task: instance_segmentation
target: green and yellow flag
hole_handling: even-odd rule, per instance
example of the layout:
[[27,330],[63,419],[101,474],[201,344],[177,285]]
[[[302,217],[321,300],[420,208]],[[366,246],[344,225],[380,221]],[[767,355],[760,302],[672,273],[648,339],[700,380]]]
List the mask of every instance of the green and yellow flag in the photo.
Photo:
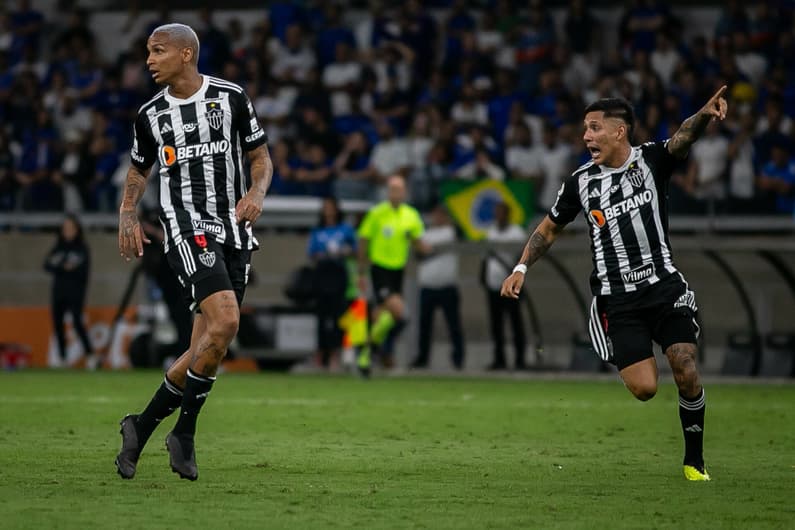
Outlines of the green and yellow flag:
[[511,213],[510,221],[521,226],[525,226],[533,214],[533,188],[530,182],[515,180],[499,181],[488,179],[472,182],[453,180],[443,182],[440,189],[445,205],[468,239],[479,240],[485,237],[487,229],[494,223],[494,208],[497,203],[504,202],[508,205]]

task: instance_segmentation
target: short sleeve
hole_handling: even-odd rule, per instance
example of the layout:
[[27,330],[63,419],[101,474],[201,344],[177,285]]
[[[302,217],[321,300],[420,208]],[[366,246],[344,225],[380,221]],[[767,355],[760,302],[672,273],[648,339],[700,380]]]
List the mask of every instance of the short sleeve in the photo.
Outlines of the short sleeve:
[[237,113],[239,134],[241,142],[241,145],[244,151],[251,151],[268,142],[268,138],[265,130],[260,127],[256,113],[250,100],[244,92],[240,92],[237,97],[238,103]]
[[669,152],[667,146],[670,139],[660,142],[650,142],[646,143],[641,146],[643,159],[651,170],[656,182],[670,180],[674,170],[682,159],[676,157]]
[[367,212],[365,216],[362,220],[357,232],[359,238],[367,239],[371,239],[373,234],[374,228],[374,218],[375,216],[372,209]]
[[411,238],[415,240],[421,238],[425,231],[424,224],[417,210],[412,209],[412,221],[411,226],[409,231]]
[[139,169],[146,171],[155,163],[157,155],[157,146],[151,130],[147,116],[143,113],[139,113],[134,125],[133,143],[130,154],[132,164]]
[[571,176],[563,182],[558,192],[556,200],[549,213],[550,219],[558,225],[564,225],[573,221],[582,210],[582,206],[578,192],[578,176]]

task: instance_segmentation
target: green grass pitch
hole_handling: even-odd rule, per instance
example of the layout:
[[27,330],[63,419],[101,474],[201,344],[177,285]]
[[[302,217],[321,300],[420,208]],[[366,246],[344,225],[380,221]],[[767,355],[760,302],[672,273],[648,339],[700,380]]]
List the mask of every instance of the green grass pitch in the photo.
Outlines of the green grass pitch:
[[112,464],[120,443],[117,421],[127,412],[140,411],[162,379],[159,373],[20,372],[0,374],[0,528],[143,528],[454,528],[590,528],[795,528],[795,385],[707,384],[706,456],[712,483],[688,483],[681,474],[682,443],[674,385],[665,379],[657,396],[647,404],[635,401],[619,382],[422,378],[390,378],[368,381],[339,377],[224,374],[217,382],[199,420],[197,443],[198,482],[181,481],[169,468],[163,440],[174,420],[170,417],[154,435],[141,458],[136,479],[123,482]]

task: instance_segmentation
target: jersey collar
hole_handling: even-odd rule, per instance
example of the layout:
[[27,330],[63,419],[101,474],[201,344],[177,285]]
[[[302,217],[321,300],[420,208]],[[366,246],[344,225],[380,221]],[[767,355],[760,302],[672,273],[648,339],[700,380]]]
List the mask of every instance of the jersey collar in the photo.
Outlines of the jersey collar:
[[198,90],[188,98],[184,99],[176,98],[170,94],[170,87],[166,87],[164,92],[165,98],[170,104],[177,105],[181,105],[193,103],[202,98],[206,91],[209,83],[209,77],[205,75],[202,75],[202,84]]
[[635,160],[637,151],[636,147],[631,147],[629,155],[625,162],[619,168],[614,168],[602,165],[598,165],[602,174],[620,172],[626,170],[633,160]]

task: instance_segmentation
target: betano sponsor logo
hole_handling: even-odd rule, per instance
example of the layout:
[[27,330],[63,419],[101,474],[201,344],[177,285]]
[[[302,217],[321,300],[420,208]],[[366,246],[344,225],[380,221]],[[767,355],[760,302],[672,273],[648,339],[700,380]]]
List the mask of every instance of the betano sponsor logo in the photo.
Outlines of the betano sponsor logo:
[[170,146],[163,146],[161,149],[161,158],[165,166],[171,166],[177,162],[205,156],[218,154],[228,152],[230,144],[228,140],[222,140],[193,145],[176,147]]
[[615,218],[622,214],[630,212],[638,208],[643,205],[650,203],[653,199],[653,192],[650,190],[646,190],[638,194],[628,198],[620,202],[613,206],[608,207],[603,210],[591,210],[589,213],[589,218],[593,224],[601,228],[606,224],[606,222]]

